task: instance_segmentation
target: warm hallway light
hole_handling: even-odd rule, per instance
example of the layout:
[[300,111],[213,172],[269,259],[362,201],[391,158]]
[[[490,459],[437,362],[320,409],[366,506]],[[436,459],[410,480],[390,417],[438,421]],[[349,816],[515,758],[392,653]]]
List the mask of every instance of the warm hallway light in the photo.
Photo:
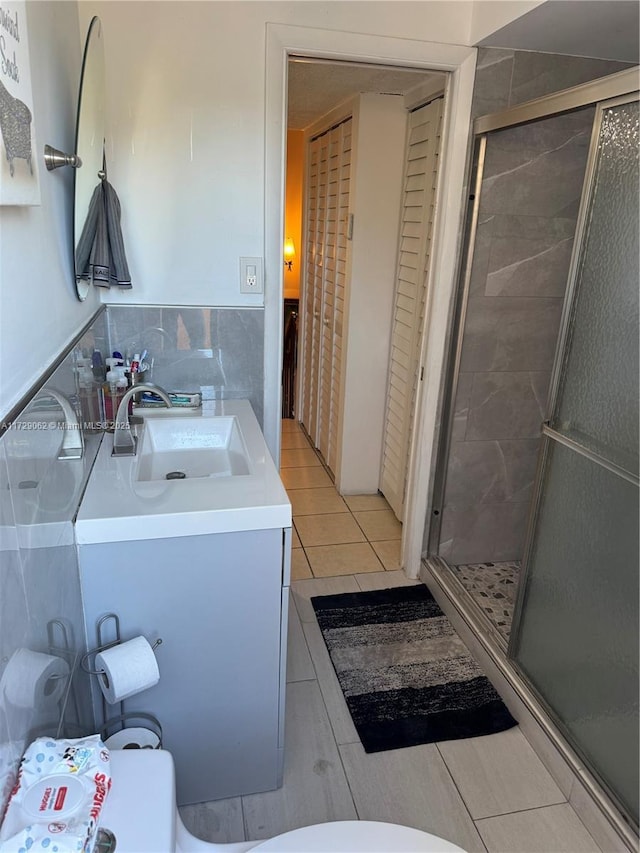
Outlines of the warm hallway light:
[[291,237],[287,237],[284,243],[284,264],[290,272],[292,269],[293,259],[295,255],[295,247],[293,241]]

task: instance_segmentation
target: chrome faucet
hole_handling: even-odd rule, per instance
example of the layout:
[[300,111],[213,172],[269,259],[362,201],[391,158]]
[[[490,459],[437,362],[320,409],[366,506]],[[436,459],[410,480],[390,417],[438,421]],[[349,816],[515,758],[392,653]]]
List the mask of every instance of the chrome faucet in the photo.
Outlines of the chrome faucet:
[[168,394],[159,386],[152,383],[139,383],[130,387],[124,394],[118,407],[114,427],[114,438],[112,456],[136,456],[137,438],[132,432],[128,414],[128,405],[130,400],[135,394],[145,391],[152,392],[161,398],[167,407],[171,408],[172,404]]
[[77,415],[69,399],[62,393],[50,387],[43,387],[35,397],[39,398],[46,396],[50,397],[58,403],[62,410],[65,418],[64,435],[58,459],[79,459],[83,458],[84,436]]

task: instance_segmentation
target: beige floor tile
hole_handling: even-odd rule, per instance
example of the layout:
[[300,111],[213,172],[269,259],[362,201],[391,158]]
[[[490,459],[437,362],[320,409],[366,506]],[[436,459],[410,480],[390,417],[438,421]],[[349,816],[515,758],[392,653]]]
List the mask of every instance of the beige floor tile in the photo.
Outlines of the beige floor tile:
[[598,807],[581,782],[576,779],[570,796],[569,802],[581,823],[590,834],[601,850],[607,853],[629,853],[629,849]]
[[368,494],[364,495],[349,495],[344,498],[352,512],[358,511],[377,510],[389,509],[389,505],[384,497],[379,494]]
[[281,425],[282,433],[289,432],[302,432],[301,426],[299,421],[295,419],[291,418],[285,418],[281,420]]
[[323,577],[373,572],[380,572],[380,563],[369,542],[355,543],[308,547],[306,551],[312,572],[315,577]]
[[301,430],[295,431],[291,430],[283,433],[281,439],[281,449],[311,448],[308,440]]
[[360,739],[357,733],[342,690],[339,683],[318,623],[314,616],[313,621],[303,622],[303,631],[311,657],[336,741],[339,744],[360,743]]
[[287,682],[317,679],[302,627],[295,605],[291,602],[289,609],[287,653]]
[[555,804],[566,801],[564,796],[522,733],[517,727],[493,735],[439,743],[438,747],[465,802],[474,820],[496,815]]
[[356,820],[357,816],[322,697],[316,681],[300,681],[287,684],[284,781],[282,787],[276,790],[242,797],[247,839],[264,839],[303,826],[325,821]]
[[400,539],[402,534],[402,526],[391,510],[379,510],[375,511],[358,511],[353,513],[354,517],[365,533],[368,540],[373,541],[389,540]]
[[292,507],[294,517],[306,515],[349,512],[348,508],[344,501],[333,487],[320,487],[316,488],[293,490],[290,499]]
[[335,576],[335,577],[304,580],[292,583],[291,590],[297,611],[302,622],[313,622],[317,624],[313,608],[309,599],[314,596],[328,595],[360,591],[358,584],[353,576]]
[[221,844],[245,840],[241,798],[235,797],[227,799],[184,806],[179,809],[180,815],[188,831],[198,838],[208,842],[213,842]]
[[304,548],[319,545],[340,544],[365,541],[365,537],[360,528],[353,518],[350,513],[333,513],[335,514],[300,516],[296,516],[296,527]]
[[321,466],[320,461],[315,452],[310,448],[295,448],[282,450],[280,468],[295,468],[313,466]]
[[313,576],[308,560],[303,549],[301,548],[292,549],[291,562],[291,580],[294,581],[312,578]]
[[398,570],[401,568],[400,562],[401,558],[401,539],[386,541],[377,541],[373,543],[373,547],[384,567],[387,571]]
[[485,853],[482,842],[459,794],[435,746],[426,745],[371,754],[366,754],[360,742],[340,746],[341,755],[360,820],[376,820],[402,824],[418,828],[455,843],[470,853]]
[[477,821],[476,825],[489,853],[570,853],[600,853],[600,849],[579,820],[570,805],[563,804],[506,814]]
[[421,581],[407,578],[403,571],[398,570],[396,571],[380,571],[368,574],[357,575],[356,580],[359,586],[362,591],[367,591],[379,589],[386,589],[403,586],[418,585]]
[[300,540],[294,525],[292,528],[292,549],[296,549],[302,547]]
[[319,465],[315,465],[310,467],[292,468],[281,468],[280,475],[282,481],[287,491],[302,488],[308,488],[330,486],[334,485],[323,467]]

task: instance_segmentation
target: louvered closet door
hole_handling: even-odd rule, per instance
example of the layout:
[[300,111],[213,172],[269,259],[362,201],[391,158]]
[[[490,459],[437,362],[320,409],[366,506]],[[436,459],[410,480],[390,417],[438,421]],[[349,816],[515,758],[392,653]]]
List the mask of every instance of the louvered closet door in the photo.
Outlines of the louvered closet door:
[[308,155],[306,228],[306,268],[305,283],[306,291],[304,325],[304,367],[302,391],[301,412],[302,422],[312,438],[315,438],[317,403],[317,391],[319,348],[318,338],[322,291],[322,254],[324,243],[324,222],[321,210],[322,200],[322,158],[325,147],[319,138],[310,143]]
[[426,304],[427,280],[431,258],[431,243],[442,119],[443,99],[438,99],[410,113],[405,166],[403,208],[400,231],[391,350],[388,380],[386,417],[380,488],[398,518],[402,520],[418,384],[421,337]]
[[342,344],[346,266],[351,144],[351,119],[310,142],[308,159],[307,224],[307,252],[304,367],[302,417],[303,423],[330,468],[335,471],[337,455]]
[[348,186],[350,162],[351,123],[347,122],[329,131],[325,244],[325,264],[323,272],[323,289],[320,370],[318,417],[318,436],[317,445],[330,469],[334,471],[337,458],[338,412],[340,393],[340,372],[342,349],[342,333],[348,216]]
[[345,309],[345,297],[347,282],[347,267],[351,162],[352,142],[352,121],[348,120],[339,126],[341,161],[339,169],[340,173],[338,192],[336,253],[335,270],[332,354],[332,370],[331,397],[329,423],[328,448],[325,458],[331,471],[336,471],[338,447],[338,437],[341,391],[340,381],[343,352],[343,325]]

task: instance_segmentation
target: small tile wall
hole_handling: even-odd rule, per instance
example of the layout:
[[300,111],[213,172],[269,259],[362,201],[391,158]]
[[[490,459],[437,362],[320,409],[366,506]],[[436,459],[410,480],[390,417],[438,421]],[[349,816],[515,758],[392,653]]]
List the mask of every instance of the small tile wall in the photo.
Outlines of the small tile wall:
[[[93,725],[87,677],[78,664],[86,648],[78,567],[74,542],[73,520],[102,435],[91,422],[83,429],[85,445],[83,459],[57,459],[65,433],[64,418],[59,404],[41,389],[15,419],[0,440],[0,813],[4,809],[22,753],[27,745],[40,734],[74,737],[91,732]],[[77,365],[83,350],[89,353],[106,338],[105,317],[102,313],[91,330],[44,384],[68,397],[81,423],[87,419],[83,401],[88,389],[80,387]],[[37,668],[47,662],[43,655],[60,660],[52,664],[63,676],[60,687],[49,681],[43,690],[36,685]],[[65,700],[69,677],[72,685]]]
[[486,115],[555,92],[630,68],[631,64],[609,60],[595,59],[555,54],[494,48],[479,48],[478,52],[472,111],[472,117]]
[[107,310],[109,339],[108,350],[133,355],[147,349],[153,365],[147,378],[169,391],[200,391],[207,399],[249,399],[259,422],[263,425],[264,359],[264,311],[260,309],[230,309],[187,307],[127,306],[110,306]]

